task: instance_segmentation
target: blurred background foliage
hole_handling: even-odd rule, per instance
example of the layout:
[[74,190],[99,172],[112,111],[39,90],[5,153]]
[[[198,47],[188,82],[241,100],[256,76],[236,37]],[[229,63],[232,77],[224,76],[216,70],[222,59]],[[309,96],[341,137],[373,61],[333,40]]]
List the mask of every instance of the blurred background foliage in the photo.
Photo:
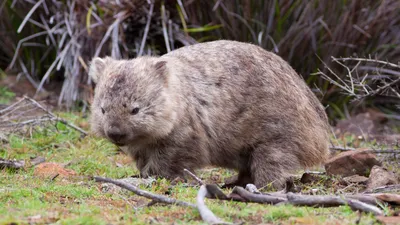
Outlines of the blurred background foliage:
[[[353,111],[368,107],[375,107],[388,113],[395,113],[399,98],[373,96],[355,104],[351,104],[351,97],[339,87],[321,76],[312,75],[320,70],[325,73],[329,72],[328,67],[337,73],[333,80],[341,79],[346,83],[347,68],[333,61],[331,57],[362,57],[389,61],[397,64],[400,60],[400,0],[378,0],[374,1],[352,0],[311,0],[307,1],[297,0],[157,0],[3,0],[0,4],[0,72],[5,76],[17,76],[28,80],[39,94],[44,90],[54,90],[57,96],[57,105],[68,108],[79,106],[88,107],[93,91],[93,85],[87,74],[87,68],[92,57],[110,55],[116,58],[131,58],[143,55],[160,55],[177,48],[195,43],[220,39],[228,39],[254,43],[283,57],[297,72],[303,76],[327,109],[330,118],[338,119]],[[357,69],[375,76],[400,76],[400,72],[381,65],[367,64]]]

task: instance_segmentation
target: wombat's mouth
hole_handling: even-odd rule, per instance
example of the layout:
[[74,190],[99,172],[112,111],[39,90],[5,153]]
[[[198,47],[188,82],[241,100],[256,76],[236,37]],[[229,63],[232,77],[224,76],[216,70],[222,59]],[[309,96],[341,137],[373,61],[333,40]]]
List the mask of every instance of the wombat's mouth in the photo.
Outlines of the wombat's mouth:
[[124,146],[129,144],[127,143],[133,143],[142,142],[148,139],[146,137],[145,135],[138,135],[133,137],[132,137],[128,140],[126,140],[126,139],[122,141],[121,140],[119,141],[113,140],[109,138],[108,138],[112,143],[120,147],[120,146]]

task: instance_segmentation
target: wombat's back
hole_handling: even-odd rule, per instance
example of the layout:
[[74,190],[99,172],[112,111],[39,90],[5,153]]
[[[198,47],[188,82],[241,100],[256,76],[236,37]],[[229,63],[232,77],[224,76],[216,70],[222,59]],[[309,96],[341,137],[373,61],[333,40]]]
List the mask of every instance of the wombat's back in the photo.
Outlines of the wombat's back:
[[[274,158],[286,153],[286,159],[291,160],[290,167],[315,165],[324,161],[328,152],[328,128],[327,117],[321,104],[299,75],[282,58],[255,45],[232,41],[214,41],[181,48],[163,56],[160,58],[171,58],[175,62],[171,74],[177,75],[183,84],[182,95],[197,117],[193,119],[200,121],[210,149],[211,162],[215,165],[237,168],[243,163],[242,156],[247,154],[259,145],[270,143],[283,143],[284,148],[270,148],[267,157]],[[287,163],[284,159],[281,163]]]

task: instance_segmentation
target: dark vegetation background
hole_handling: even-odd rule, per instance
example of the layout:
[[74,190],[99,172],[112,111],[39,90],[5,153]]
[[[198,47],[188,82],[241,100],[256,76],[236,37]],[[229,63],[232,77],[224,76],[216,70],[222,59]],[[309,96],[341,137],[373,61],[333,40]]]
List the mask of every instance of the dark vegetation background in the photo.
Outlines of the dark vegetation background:
[[[400,0],[379,0],[373,1],[351,0],[311,0],[307,1],[289,0],[154,0],[76,0],[57,1],[53,0],[2,0],[0,4],[0,71],[4,79],[16,78],[27,81],[34,88],[37,98],[44,91],[55,94],[46,96],[56,96],[55,105],[70,109],[78,107],[85,110],[90,103],[94,86],[87,76],[87,68],[92,57],[110,55],[116,58],[130,58],[142,55],[160,55],[182,46],[211,40],[228,39],[254,43],[283,57],[305,78],[327,109],[332,122],[354,112],[373,107],[396,117],[399,105],[398,85],[391,85],[391,92],[369,95],[355,103],[351,100],[357,97],[357,90],[373,90],[400,76],[400,71],[382,64],[368,62],[356,66],[358,80],[349,80],[347,68],[355,68],[353,60],[341,64],[333,62],[331,57],[355,57],[368,58],[391,62],[397,65],[400,60]],[[352,94],[332,82],[339,80],[343,83],[356,83]],[[328,76],[311,75],[319,70]],[[328,67],[336,72],[336,76],[329,72]],[[7,92],[2,86],[1,92]]]

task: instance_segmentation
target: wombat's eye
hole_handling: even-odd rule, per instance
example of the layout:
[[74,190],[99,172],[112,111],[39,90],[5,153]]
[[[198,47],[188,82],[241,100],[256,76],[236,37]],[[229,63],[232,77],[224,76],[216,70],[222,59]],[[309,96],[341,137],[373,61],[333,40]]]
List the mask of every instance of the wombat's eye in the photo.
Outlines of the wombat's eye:
[[139,111],[139,108],[138,107],[134,107],[136,108],[132,109],[131,113],[132,115],[136,115]]
[[105,113],[105,112],[104,108],[101,107],[101,110],[104,115]]

